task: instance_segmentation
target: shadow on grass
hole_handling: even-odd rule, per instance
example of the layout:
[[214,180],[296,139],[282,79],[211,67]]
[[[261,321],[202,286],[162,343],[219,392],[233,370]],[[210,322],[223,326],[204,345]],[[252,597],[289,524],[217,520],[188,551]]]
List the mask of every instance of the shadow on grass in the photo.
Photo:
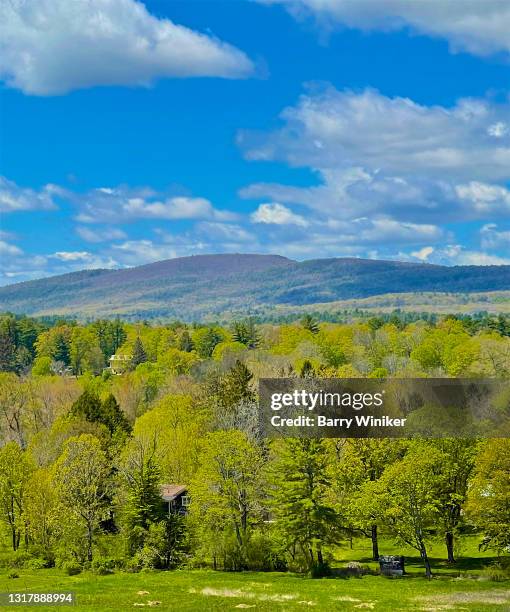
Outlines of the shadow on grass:
[[[452,564],[441,558],[430,557],[430,561],[433,573],[435,572],[437,576],[452,577],[456,577],[465,572],[473,572],[475,575],[488,566],[502,560],[496,556],[488,556],[484,557],[459,557],[457,561]],[[406,577],[421,577],[424,573],[424,567],[421,558],[417,556],[405,556]],[[363,556],[356,560],[362,564],[379,565],[369,556]]]

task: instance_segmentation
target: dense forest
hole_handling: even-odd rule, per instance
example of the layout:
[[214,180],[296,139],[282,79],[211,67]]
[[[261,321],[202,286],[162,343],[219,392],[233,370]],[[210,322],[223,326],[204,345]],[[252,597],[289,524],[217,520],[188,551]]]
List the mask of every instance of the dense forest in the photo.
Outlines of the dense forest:
[[[354,537],[368,537],[376,560],[383,535],[415,549],[430,577],[429,546],[434,540],[444,543],[444,558],[453,565],[465,534],[476,534],[481,548],[491,548],[504,560],[510,549],[510,441],[506,439],[371,439],[287,439],[268,441],[260,436],[257,425],[257,380],[262,377],[510,377],[510,317],[431,317],[427,320],[409,320],[400,315],[366,318],[344,324],[316,320],[311,314],[289,324],[258,323],[251,319],[234,321],[228,328],[217,325],[126,323],[118,319],[79,324],[68,320],[43,320],[6,314],[0,318],[0,517],[5,546],[11,549],[6,562],[15,567],[62,567],[71,575],[85,568],[101,573],[122,570],[210,567],[220,570],[288,570],[327,576],[334,550]],[[170,513],[160,494],[163,485],[185,485],[190,499],[187,513]]]

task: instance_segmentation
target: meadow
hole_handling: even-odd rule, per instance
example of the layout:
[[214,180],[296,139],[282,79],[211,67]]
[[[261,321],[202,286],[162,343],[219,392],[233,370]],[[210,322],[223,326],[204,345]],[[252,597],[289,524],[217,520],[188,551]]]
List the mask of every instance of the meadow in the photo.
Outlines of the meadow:
[[[450,566],[442,560],[440,543],[432,545],[431,551],[434,576],[433,580],[426,580],[419,560],[410,549],[395,545],[391,540],[383,539],[381,543],[382,552],[389,554],[405,553],[407,575],[402,578],[391,578],[375,575],[365,575],[361,578],[341,576],[343,570],[349,561],[356,560],[376,571],[378,565],[371,561],[369,539],[355,539],[352,549],[347,546],[336,551],[333,577],[314,579],[302,575],[279,572],[217,572],[210,570],[143,571],[138,573],[122,572],[101,576],[87,571],[72,577],[60,569],[17,570],[18,578],[7,578],[8,571],[4,569],[0,575],[0,592],[16,591],[43,592],[73,591],[76,597],[76,607],[81,611],[96,610],[124,610],[142,608],[188,611],[250,609],[255,611],[320,609],[325,610],[378,610],[382,611],[419,610],[427,612],[447,610],[494,611],[503,612],[510,609],[510,580],[495,582],[489,579],[485,568],[498,561],[490,552],[477,552],[478,537],[465,537],[464,547],[454,567]],[[65,610],[65,607],[43,606],[44,610]],[[33,606],[16,606],[17,610],[34,610]]]

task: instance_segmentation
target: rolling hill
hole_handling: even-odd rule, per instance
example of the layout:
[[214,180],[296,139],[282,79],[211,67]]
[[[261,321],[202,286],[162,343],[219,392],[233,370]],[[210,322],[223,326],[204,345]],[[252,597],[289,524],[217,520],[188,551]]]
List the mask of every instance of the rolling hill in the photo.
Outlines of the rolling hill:
[[299,262],[275,255],[225,254],[221,255],[201,255],[167,260],[131,268],[115,270],[88,270],[0,287],[0,311],[37,315],[60,314],[92,317],[117,315],[148,318],[165,317],[187,320],[253,313],[273,307],[302,306],[389,294],[406,294],[419,292],[466,293],[510,290],[510,266],[460,266],[450,267],[415,263],[344,258],[319,259]]

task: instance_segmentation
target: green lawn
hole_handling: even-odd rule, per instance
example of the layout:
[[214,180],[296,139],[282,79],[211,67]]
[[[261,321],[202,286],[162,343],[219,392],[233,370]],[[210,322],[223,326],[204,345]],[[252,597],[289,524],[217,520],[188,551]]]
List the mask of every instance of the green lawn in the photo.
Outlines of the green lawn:
[[[70,577],[60,570],[16,570],[20,578],[8,579],[6,569],[0,574],[0,591],[55,592],[66,590],[75,591],[78,610],[125,610],[151,607],[148,602],[161,602],[153,606],[160,610],[233,610],[238,609],[269,610],[303,610],[309,608],[320,610],[378,610],[382,611],[419,610],[427,611],[462,610],[481,612],[492,610],[503,612],[510,610],[510,581],[496,583],[479,579],[480,570],[494,559],[487,553],[475,558],[462,557],[453,570],[435,556],[443,553],[439,544],[432,549],[435,578],[429,582],[422,576],[423,570],[411,552],[383,541],[380,554],[407,553],[409,575],[398,580],[376,576],[365,576],[361,578],[331,578],[316,580],[291,574],[250,572],[242,573],[226,573],[203,570],[163,572],[119,573],[105,576],[97,576],[87,572]],[[365,540],[355,541],[353,549],[345,548],[339,549],[334,567],[341,567],[349,560],[369,562],[369,548]],[[476,539],[468,539],[466,554],[474,554]],[[45,606],[46,610],[65,610],[66,608]],[[34,610],[34,607],[16,607],[25,610]]]

